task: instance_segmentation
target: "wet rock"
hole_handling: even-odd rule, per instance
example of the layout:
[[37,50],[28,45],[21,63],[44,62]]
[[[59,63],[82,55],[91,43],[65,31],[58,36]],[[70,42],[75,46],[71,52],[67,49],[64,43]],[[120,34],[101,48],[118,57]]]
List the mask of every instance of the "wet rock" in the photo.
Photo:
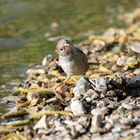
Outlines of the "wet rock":
[[138,75],[137,75],[132,78],[127,80],[127,83],[128,87],[139,87],[140,85],[140,74]]
[[42,61],[42,66],[46,66],[52,61],[53,61],[54,58],[52,54],[49,54],[45,57],[44,58]]
[[76,85],[73,90],[74,95],[75,97],[79,97],[84,96],[85,92],[92,88],[91,85],[91,84],[88,78],[86,77],[81,77],[76,84]]
[[45,114],[36,124],[34,127],[35,130],[43,129],[47,129],[48,128],[47,117]]
[[84,106],[83,102],[77,99],[72,99],[70,106],[71,108],[72,113],[76,116],[84,115],[86,112],[86,110]]

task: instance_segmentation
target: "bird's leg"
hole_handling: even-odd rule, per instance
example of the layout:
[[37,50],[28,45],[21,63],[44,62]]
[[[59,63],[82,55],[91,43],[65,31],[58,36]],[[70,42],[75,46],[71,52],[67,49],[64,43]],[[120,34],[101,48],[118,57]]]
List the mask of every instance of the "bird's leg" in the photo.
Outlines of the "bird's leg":
[[77,82],[80,78],[82,76],[73,76],[69,77],[69,79],[67,81],[69,80],[69,84],[73,84],[77,83]]

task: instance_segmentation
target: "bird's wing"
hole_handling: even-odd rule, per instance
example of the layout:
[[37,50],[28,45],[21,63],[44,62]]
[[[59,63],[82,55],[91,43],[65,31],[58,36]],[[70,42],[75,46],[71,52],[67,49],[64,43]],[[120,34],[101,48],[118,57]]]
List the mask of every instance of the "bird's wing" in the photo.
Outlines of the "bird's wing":
[[74,47],[74,54],[75,58],[77,58],[81,61],[85,60],[86,58],[87,60],[86,54],[82,52],[79,48]]

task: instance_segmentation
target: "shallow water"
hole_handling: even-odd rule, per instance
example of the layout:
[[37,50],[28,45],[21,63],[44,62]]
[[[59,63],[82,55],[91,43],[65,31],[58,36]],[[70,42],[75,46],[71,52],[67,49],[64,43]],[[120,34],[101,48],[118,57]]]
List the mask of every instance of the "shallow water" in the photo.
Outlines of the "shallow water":
[[[87,1],[81,0],[67,0],[69,1],[61,0],[41,0],[37,1],[33,0],[0,0],[0,86],[0,95],[1,97],[6,95],[10,92],[3,91],[4,84],[9,87],[15,86],[9,82],[14,81],[16,82],[20,80],[25,79],[26,75],[25,74],[27,68],[32,66],[32,64],[36,64],[40,63],[44,56],[50,53],[54,54],[54,50],[56,42],[49,41],[50,37],[62,36],[63,35],[67,36],[71,38],[76,42],[78,42],[83,39],[86,39],[90,33],[94,34],[98,34],[103,32],[107,28],[111,26],[114,27],[121,27],[125,25],[117,19],[117,15],[132,10],[140,5],[140,1],[136,0],[118,0],[91,0]],[[2,112],[5,110],[1,107],[0,110]]]

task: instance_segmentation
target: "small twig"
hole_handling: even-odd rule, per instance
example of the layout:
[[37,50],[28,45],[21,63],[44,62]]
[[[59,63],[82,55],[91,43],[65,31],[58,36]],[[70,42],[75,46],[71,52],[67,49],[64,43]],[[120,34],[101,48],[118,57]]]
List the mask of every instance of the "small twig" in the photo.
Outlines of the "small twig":
[[45,92],[49,94],[53,93],[53,89],[51,88],[41,88],[31,89],[19,88],[18,90],[22,93],[35,92],[41,92],[39,93]]
[[43,111],[37,112],[33,110],[27,109],[26,110],[32,117],[32,118],[36,119],[34,118],[39,118],[44,115],[49,115],[49,116],[58,114],[59,115],[67,115],[72,116],[72,113],[69,111]]
[[22,116],[26,114],[26,111],[24,110],[20,110],[22,111],[13,112],[9,112],[1,116],[1,119],[7,119],[11,118],[18,117]]
[[17,126],[23,126],[29,124],[30,121],[28,120],[17,120],[19,121],[8,122],[3,124],[1,124],[5,126],[5,125],[10,127]]
[[19,103],[15,106],[18,108],[26,107],[26,106],[30,105],[31,101],[26,101],[22,103]]

